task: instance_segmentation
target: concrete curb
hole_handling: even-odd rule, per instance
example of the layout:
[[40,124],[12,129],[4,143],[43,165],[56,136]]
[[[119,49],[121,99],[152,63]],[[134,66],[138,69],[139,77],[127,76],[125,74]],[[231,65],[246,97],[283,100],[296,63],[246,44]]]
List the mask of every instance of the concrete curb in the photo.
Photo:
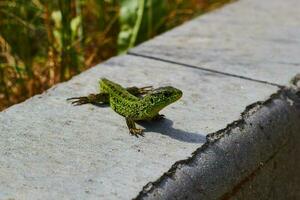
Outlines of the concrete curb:
[[[286,2],[275,0],[264,1],[256,0],[243,0],[229,5],[225,8],[200,17],[155,38],[131,50],[129,54],[113,58],[84,72],[67,82],[58,84],[40,95],[35,96],[24,102],[13,106],[0,113],[0,199],[172,199],[300,199],[300,131],[300,108],[299,75],[290,81],[295,85],[288,88],[284,87],[293,75],[300,72],[299,46],[300,20],[298,13],[299,1],[293,0]],[[147,132],[146,137],[138,139],[129,135],[124,119],[109,108],[98,108],[92,105],[72,106],[67,98],[95,93],[99,90],[97,83],[101,77],[106,77],[126,87],[152,85],[156,87],[171,85],[184,91],[184,95],[178,103],[169,106],[161,113],[167,116],[166,120],[144,126]]]
[[171,169],[156,181],[147,184],[135,199],[250,199],[300,199],[300,160],[297,159],[300,152],[300,94],[295,89],[287,88],[283,88],[264,102],[258,102],[248,106],[242,114],[241,119],[230,124],[224,129],[208,135],[207,142],[193,153],[193,156],[186,160],[179,161],[174,164]]

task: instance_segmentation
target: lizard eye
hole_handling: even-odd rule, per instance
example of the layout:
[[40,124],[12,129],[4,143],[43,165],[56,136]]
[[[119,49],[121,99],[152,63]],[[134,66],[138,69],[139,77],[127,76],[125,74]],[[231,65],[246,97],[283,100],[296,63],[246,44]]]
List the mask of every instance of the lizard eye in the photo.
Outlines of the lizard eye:
[[168,92],[164,94],[165,97],[169,97],[173,94],[169,92]]
[[151,104],[155,103],[154,102],[153,98],[150,98],[150,99]]

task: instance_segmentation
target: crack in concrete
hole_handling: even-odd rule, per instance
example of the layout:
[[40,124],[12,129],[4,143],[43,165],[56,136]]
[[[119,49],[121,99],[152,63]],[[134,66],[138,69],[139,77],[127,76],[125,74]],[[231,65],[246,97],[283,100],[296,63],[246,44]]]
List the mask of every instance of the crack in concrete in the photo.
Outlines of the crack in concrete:
[[254,179],[257,175],[264,167],[267,164],[274,159],[275,156],[288,144],[289,138],[287,138],[284,142],[266,161],[262,162],[260,162],[258,167],[253,170],[250,174],[238,182],[232,189],[232,190],[227,192],[217,199],[223,200],[227,200],[229,199],[239,192],[242,187],[247,183]]
[[223,75],[232,77],[246,80],[264,84],[275,86],[280,88],[284,88],[284,86],[282,85],[271,82],[266,81],[252,78],[240,75],[234,74],[229,73],[216,70],[210,69],[203,67],[197,66],[179,62],[161,58],[153,56],[144,55],[131,52],[128,52],[127,54],[132,56],[141,57],[158,61],[169,63],[173,64],[190,68],[199,70],[211,72],[212,73],[221,74]]

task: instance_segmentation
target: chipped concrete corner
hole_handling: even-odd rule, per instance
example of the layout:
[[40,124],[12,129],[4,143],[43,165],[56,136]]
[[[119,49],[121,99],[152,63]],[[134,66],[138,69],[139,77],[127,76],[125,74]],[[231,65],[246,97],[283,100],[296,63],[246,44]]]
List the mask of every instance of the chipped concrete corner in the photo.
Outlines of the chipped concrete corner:
[[298,158],[300,154],[300,91],[298,87],[293,86],[289,88],[281,88],[277,93],[272,95],[269,99],[264,102],[257,102],[247,107],[240,119],[230,124],[224,129],[208,135],[206,144],[197,149],[189,159],[176,162],[171,169],[156,181],[147,184],[135,199],[245,199],[300,199],[300,161]]

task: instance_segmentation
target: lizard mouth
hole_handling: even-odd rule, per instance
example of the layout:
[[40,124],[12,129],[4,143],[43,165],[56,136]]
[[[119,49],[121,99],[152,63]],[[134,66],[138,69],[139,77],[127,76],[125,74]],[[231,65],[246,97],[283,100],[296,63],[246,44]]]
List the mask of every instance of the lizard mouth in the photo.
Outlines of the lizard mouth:
[[176,88],[172,88],[172,94],[170,98],[170,103],[172,103],[178,100],[182,97],[183,93],[182,91]]
[[173,92],[172,90],[172,95],[174,99],[174,101],[176,101],[180,99],[182,97],[183,93],[182,91],[176,88],[172,88]]
[[178,90],[178,99],[177,100],[181,98],[183,96],[183,92],[180,90]]

